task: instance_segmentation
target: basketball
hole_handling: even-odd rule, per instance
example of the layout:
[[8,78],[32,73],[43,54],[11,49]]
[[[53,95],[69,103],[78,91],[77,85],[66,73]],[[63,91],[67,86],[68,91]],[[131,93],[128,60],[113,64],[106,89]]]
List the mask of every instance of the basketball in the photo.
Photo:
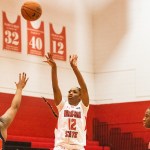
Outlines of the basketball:
[[22,6],[21,9],[21,13],[24,19],[28,20],[29,21],[34,21],[38,19],[39,19],[42,13],[42,9],[39,3],[31,1],[27,1],[29,2],[25,2]]

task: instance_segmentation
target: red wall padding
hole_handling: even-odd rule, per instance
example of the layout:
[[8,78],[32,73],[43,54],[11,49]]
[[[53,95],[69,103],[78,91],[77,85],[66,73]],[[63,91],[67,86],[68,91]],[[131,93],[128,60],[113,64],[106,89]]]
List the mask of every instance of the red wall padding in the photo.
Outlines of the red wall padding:
[[[13,135],[25,136],[50,137],[54,137],[54,133],[53,131],[57,122],[57,119],[55,119],[48,105],[44,102],[42,98],[31,97],[23,96],[21,105],[19,110],[14,121],[13,122],[10,126],[8,130],[8,134]],[[0,114],[3,114],[10,105],[12,100],[13,96],[12,94],[7,94],[1,93],[0,96]],[[51,104],[53,103],[51,99]]]
[[134,136],[138,137],[142,137],[145,141],[149,141],[150,139],[150,129],[146,129],[143,125],[142,121],[146,110],[149,106],[150,108],[150,101],[142,101],[138,102],[129,102],[125,103],[109,104],[91,106],[95,108],[95,117],[98,118],[99,121],[103,122],[107,122],[111,128],[114,127],[120,127],[123,133],[124,132],[132,132]]
[[[94,105],[90,105],[90,108],[88,113],[87,124],[87,131],[88,129],[87,138],[92,141],[93,135],[93,118],[97,118],[102,122],[106,122],[108,123],[110,127],[119,127],[121,128],[123,132],[130,131],[128,132],[133,132],[135,136],[141,136],[146,140],[150,139],[149,138],[150,132],[149,130],[144,128],[142,122],[143,117],[146,109],[150,106],[150,102],[148,101],[144,101],[140,102],[134,102],[124,103],[112,104]],[[11,135],[25,136],[42,137],[54,137],[54,129],[56,125],[57,121],[57,120],[53,115],[48,105],[44,102],[42,98],[33,97],[27,96],[23,96],[21,105],[19,110],[14,121],[11,125],[8,130],[8,134]],[[2,115],[10,105],[11,102],[14,95],[12,94],[0,93],[0,114]],[[56,111],[56,107],[54,105],[53,100],[49,100],[49,101]]]

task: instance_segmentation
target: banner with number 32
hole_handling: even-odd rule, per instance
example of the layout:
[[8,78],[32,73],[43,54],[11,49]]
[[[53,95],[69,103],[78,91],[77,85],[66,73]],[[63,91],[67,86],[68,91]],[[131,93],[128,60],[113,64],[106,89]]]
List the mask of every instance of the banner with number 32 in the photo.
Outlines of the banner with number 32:
[[7,18],[6,15],[5,11],[4,13],[3,11],[3,48],[4,50],[8,50],[12,51],[21,52],[21,25],[20,16],[18,16],[16,22],[14,23],[10,23]]

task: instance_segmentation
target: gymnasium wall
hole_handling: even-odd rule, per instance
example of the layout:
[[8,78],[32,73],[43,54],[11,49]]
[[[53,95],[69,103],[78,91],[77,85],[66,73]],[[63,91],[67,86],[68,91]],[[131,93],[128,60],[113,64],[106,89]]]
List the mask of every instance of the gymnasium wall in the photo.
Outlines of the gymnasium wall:
[[[47,104],[46,104],[42,98],[26,96],[23,96],[19,111],[18,112],[13,122],[8,129],[8,135],[22,136],[37,137],[42,137],[53,138],[54,136],[54,130],[57,124],[57,118],[55,118],[51,110]],[[14,96],[13,94],[1,93],[0,94],[0,114],[3,114],[7,109],[10,105],[13,97]],[[90,106],[90,109],[88,115],[89,116],[87,120],[88,136],[87,134],[88,139],[92,139],[93,129],[93,119],[95,116],[95,112],[92,106]],[[52,99],[48,99],[48,101],[54,109],[57,114],[57,110]]]
[[[45,62],[44,64],[45,57],[27,54],[27,22],[21,15],[20,9],[23,3],[28,0],[21,0],[17,2],[14,0],[8,0],[7,3],[3,0],[0,0],[0,42],[0,66],[1,70],[0,77],[0,91],[6,93],[14,93],[15,89],[15,83],[18,79],[18,74],[21,72],[26,72],[29,79],[28,83],[24,90],[24,95],[31,96],[39,97],[44,96],[50,99],[53,99],[53,91],[51,85],[51,69]],[[56,33],[60,33],[63,27],[67,28],[66,29],[66,39],[67,61],[55,60],[58,66],[58,78],[60,87],[62,91],[63,97],[66,98],[69,90],[72,86],[78,86],[78,83],[69,63],[69,55],[74,54],[78,54],[78,66],[82,73],[89,88],[90,100],[94,99],[94,86],[93,63],[92,40],[92,19],[89,13],[84,7],[84,3],[82,4],[75,2],[74,4],[74,9],[73,9],[67,5],[73,5],[71,2],[68,3],[49,1],[49,5],[44,1],[38,0],[42,7],[42,14],[38,21],[31,22],[33,27],[38,28],[43,20],[44,24],[45,54],[50,51],[50,35],[49,24],[51,23]],[[21,36],[22,46],[21,53],[7,50],[3,49],[3,19],[2,14],[3,10],[5,12],[8,19],[11,23],[15,22],[18,16],[20,16],[21,22]]]
[[95,112],[95,117],[101,122],[105,122],[108,124],[109,128],[121,128],[121,131],[124,132],[129,132],[133,133],[133,137],[141,137],[147,142],[149,142],[150,129],[146,129],[143,125],[143,119],[145,112],[148,107],[150,107],[150,101],[146,101],[142,100],[144,101],[134,102],[116,103],[112,104],[94,105],[92,105],[96,113]]
[[[41,137],[53,137],[54,135],[54,130],[57,120],[53,115],[48,105],[44,102],[42,98],[32,97],[27,96],[23,96],[22,98],[22,102],[20,106],[20,108],[16,116],[14,121],[10,126],[8,130],[8,135],[26,136]],[[0,93],[0,114],[3,114],[10,105],[13,97],[13,94]],[[52,107],[53,105],[53,104],[52,100],[48,100],[52,103]]]
[[116,0],[112,0],[109,4],[102,9],[97,10],[93,16],[93,31],[94,39],[93,43],[94,47],[94,63],[95,81],[94,85],[95,93],[95,104],[105,104],[125,102],[141,101],[150,99],[150,58],[149,60],[150,52],[150,41],[149,43],[150,35],[150,21],[149,17],[150,11],[150,1],[144,0],[122,0],[124,1]]
[[[88,87],[91,106],[88,114],[87,125],[88,131],[87,138],[92,140],[93,134],[93,118],[97,118],[102,122],[107,122],[112,127],[120,127],[123,132],[133,132],[135,136],[141,136],[148,142],[149,130],[144,128],[142,124],[142,120],[146,109],[149,105],[150,93],[150,66],[149,68],[150,60],[149,58],[150,54],[150,27],[149,15],[150,13],[150,1],[146,0],[112,0],[104,7],[96,9],[91,14],[81,1],[76,1],[72,8],[66,9],[66,6],[60,2],[53,3],[49,8],[44,2],[39,0],[44,12],[38,22],[33,24],[37,26],[42,21],[44,21],[45,45],[45,55],[49,50],[49,22],[54,25],[56,32],[60,32],[62,25],[66,27],[67,56],[71,54],[78,54],[79,58],[79,68],[84,77]],[[8,130],[8,134],[13,135],[44,137],[54,137],[53,131],[57,121],[53,116],[50,110],[40,97],[43,96],[49,99],[52,104],[53,94],[51,83],[50,67],[47,64],[43,63],[44,57],[31,55],[27,55],[27,41],[26,22],[21,16],[22,49],[22,53],[17,53],[9,51],[3,49],[2,24],[2,11],[5,11],[9,20],[13,23],[20,14],[21,5],[27,0],[18,1],[12,0],[1,0],[0,5],[0,66],[1,70],[0,77],[0,114],[2,114],[10,104],[12,98],[15,91],[15,86],[14,82],[18,81],[18,73],[22,72],[26,72],[29,79],[28,83],[23,92],[23,100],[19,111],[14,121]],[[68,61],[55,60],[58,65],[58,78],[64,99],[66,98],[68,90],[73,86],[78,84],[74,75],[71,69]]]
[[[150,22],[148,18],[150,2],[147,0],[126,0],[122,1],[116,0],[112,0],[103,7],[99,7],[91,12],[85,5],[85,4],[78,1],[72,4],[68,3],[66,4],[61,2],[57,3],[57,1],[48,7],[45,3],[45,1],[37,1],[40,3],[43,9],[43,13],[41,17],[37,22],[33,23],[36,27],[42,21],[44,21],[45,45],[45,55],[49,50],[50,45],[49,42],[49,23],[53,23],[56,32],[60,32],[64,25],[66,28],[67,56],[71,54],[78,54],[79,58],[79,68],[85,79],[89,92],[91,104],[104,104],[126,102],[148,100],[150,99],[150,82],[149,78],[150,74],[149,63],[150,65],[149,52],[150,47],[149,40],[149,26]],[[26,21],[21,17],[22,48],[22,53],[11,52],[3,49],[2,11],[6,11],[9,21],[14,22],[19,14],[21,16],[20,9],[21,6],[26,0],[16,2],[15,0],[8,0],[7,3],[3,0],[1,0],[0,3],[0,42],[1,40],[0,49],[0,66],[1,70],[0,79],[0,92],[14,93],[15,89],[13,82],[18,79],[18,73],[25,71],[30,79],[24,90],[24,94],[28,96],[33,96],[37,97],[44,96],[50,99],[53,99],[53,92],[51,86],[50,73],[50,69],[47,64],[43,63],[44,57],[36,56],[27,54],[27,40]],[[58,78],[63,95],[66,99],[68,90],[73,86],[78,85],[75,77],[71,69],[67,58],[67,61],[56,60],[58,67]],[[72,8],[67,5],[75,6]],[[68,76],[70,78],[64,78]]]
[[[145,110],[150,106],[150,102],[146,101],[143,101],[139,102],[134,102],[122,103],[112,104],[94,105],[90,105],[90,108],[88,113],[87,124],[87,138],[88,140],[92,140],[94,135],[93,134],[93,119],[97,118],[100,122],[104,122],[108,123],[109,127],[109,128],[120,127],[123,133],[124,132],[132,132],[134,137],[142,137],[145,141],[149,141],[149,138],[150,130],[143,127],[142,120],[144,116]],[[33,137],[44,137],[53,138],[54,136],[54,130],[57,123],[57,120],[53,115],[48,105],[44,102],[42,98],[26,96],[23,96],[21,105],[16,117],[14,121],[8,130],[8,135],[26,136]],[[0,114],[3,114],[10,105],[11,101],[13,97],[13,94],[0,93]],[[50,104],[51,104],[56,112],[57,112],[56,106],[55,108],[52,98],[51,100],[49,99]]]

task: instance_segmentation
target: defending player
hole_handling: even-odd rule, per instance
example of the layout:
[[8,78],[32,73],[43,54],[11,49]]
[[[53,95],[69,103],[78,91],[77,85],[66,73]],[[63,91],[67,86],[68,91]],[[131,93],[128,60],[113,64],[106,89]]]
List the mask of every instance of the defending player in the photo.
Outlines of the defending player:
[[21,101],[22,97],[22,91],[25,86],[27,82],[28,78],[26,78],[26,74],[24,73],[20,74],[19,75],[19,81],[17,84],[15,81],[16,87],[16,92],[11,104],[11,105],[7,110],[0,118],[0,150],[5,150],[5,142],[7,138],[7,130],[9,126],[12,122],[13,121],[20,106]]

